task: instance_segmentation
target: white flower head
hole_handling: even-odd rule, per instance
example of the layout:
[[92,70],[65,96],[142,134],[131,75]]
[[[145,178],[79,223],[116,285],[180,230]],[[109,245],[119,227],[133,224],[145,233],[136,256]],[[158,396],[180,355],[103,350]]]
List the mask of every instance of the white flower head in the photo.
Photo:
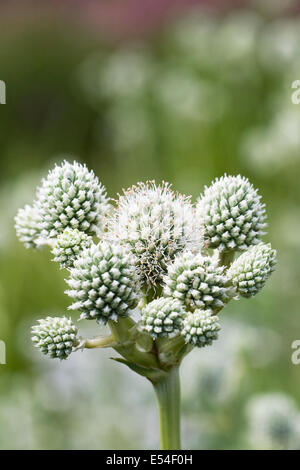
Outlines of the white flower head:
[[52,252],[54,256],[54,261],[59,263],[62,268],[68,268],[72,267],[76,258],[78,258],[82,251],[86,248],[90,247],[92,243],[92,237],[88,236],[87,234],[76,229],[66,228],[58,237],[54,246],[53,247]]
[[34,206],[27,205],[23,208],[19,209],[15,218],[15,227],[17,236],[22,243],[24,243],[25,247],[28,248],[32,247],[37,248],[39,244],[38,239],[40,235],[39,222],[40,224],[40,215],[38,209]]
[[264,234],[265,222],[265,205],[261,203],[259,195],[247,178],[239,176],[224,176],[215,180],[209,187],[205,187],[204,193],[200,198],[197,205],[197,214],[200,220],[204,225],[204,236],[207,246],[211,248],[217,248],[220,252],[240,251],[244,251],[250,246],[259,243],[260,237]]
[[34,344],[42,353],[51,357],[52,358],[66,359],[72,353],[74,348],[78,346],[79,342],[77,335],[78,334],[78,330],[70,318],[62,317],[48,317],[45,319],[38,320],[38,325],[32,326],[32,340]]
[[141,312],[142,316],[142,324],[144,329],[150,333],[153,338],[162,337],[168,337],[173,336],[180,331],[182,325],[182,321],[185,314],[185,311],[181,303],[175,299],[162,297],[152,301],[143,308]]
[[49,172],[47,178],[43,179],[41,185],[37,191],[37,201],[36,203],[40,213],[41,221],[40,225],[41,237],[47,239],[55,238],[68,227],[82,231],[92,235],[97,234],[101,231],[109,207],[105,189],[98,180],[93,171],[89,171],[86,166],[76,162],[70,163],[65,161],[60,165],[56,165],[54,169]]
[[180,334],[184,337],[186,343],[188,343],[196,347],[204,347],[208,345],[211,345],[214,340],[218,339],[218,333],[221,328],[219,322],[219,318],[215,315],[209,310],[202,310],[198,309],[193,312],[187,313],[183,320],[183,327]]
[[106,324],[108,320],[112,320],[117,321],[119,316],[124,317],[129,315],[130,311],[136,307],[139,300],[139,284],[130,255],[122,247],[117,244],[109,244],[105,242],[101,242],[97,245],[93,244],[82,252],[80,256],[75,260],[72,268],[70,268],[70,278],[66,281],[71,289],[65,292],[75,301],[68,309],[81,311],[81,319],[93,319],[102,324]]
[[276,250],[272,249],[270,244],[259,243],[258,245],[250,247],[249,250],[241,254],[233,263],[227,273],[228,276],[240,295],[244,297],[251,297],[257,294],[263,287],[265,283],[275,269],[277,260],[276,255]]
[[186,252],[176,258],[173,264],[168,267],[168,273],[164,278],[165,285],[164,290],[165,295],[178,299],[184,306],[191,310],[198,308],[203,309],[220,310],[233,295],[233,289],[228,284],[228,279],[224,272],[224,267],[218,266],[218,262],[214,257],[204,256],[199,253],[195,255],[191,252]]
[[166,273],[168,265],[173,261],[176,255],[187,249],[201,250],[203,239],[201,229],[197,226],[194,208],[189,198],[177,193],[173,192],[169,184],[165,182],[158,186],[152,181],[144,183],[139,183],[126,191],[119,197],[118,206],[109,224],[110,228],[109,235],[112,239],[117,239],[132,253],[137,271],[143,284],[149,288],[155,288],[162,280],[162,276]]

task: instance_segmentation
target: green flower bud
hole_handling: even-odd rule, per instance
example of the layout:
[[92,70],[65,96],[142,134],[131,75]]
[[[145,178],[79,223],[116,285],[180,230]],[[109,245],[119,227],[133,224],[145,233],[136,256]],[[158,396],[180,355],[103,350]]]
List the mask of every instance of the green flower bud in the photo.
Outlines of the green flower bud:
[[210,186],[206,188],[197,205],[197,212],[204,225],[204,237],[208,247],[217,249],[222,252],[233,251],[233,250],[242,251],[246,250],[249,246],[257,244],[260,238],[264,233],[263,231],[266,226],[264,222],[265,218],[265,205],[260,202],[261,197],[254,188],[247,178],[239,176],[224,176],[216,180]]
[[101,241],[98,245],[92,244],[90,248],[84,250],[79,257],[74,261],[74,265],[70,270],[70,278],[66,281],[71,289],[65,292],[76,301],[69,308],[73,310],[80,310],[82,319],[94,319],[101,324],[105,324],[109,320],[117,321],[119,316],[123,317],[128,315],[131,309],[135,308],[139,299],[139,283],[133,265],[131,257],[123,248],[116,244],[109,244]]
[[244,252],[241,256],[234,261],[227,273],[228,276],[240,295],[248,298],[254,296],[260,291],[271,274],[274,270],[276,265],[276,250],[272,249],[270,244],[259,243],[259,245],[251,247],[248,251]]
[[66,161],[60,165],[55,167],[42,182],[41,186],[37,189],[37,205],[40,212],[41,220],[40,226],[41,238],[55,238],[67,228],[76,228],[81,231],[92,235],[97,234],[103,225],[103,220],[108,210],[108,202],[105,189],[100,183],[94,172],[88,170],[86,166],[75,162],[71,164]]
[[83,232],[76,229],[66,228],[63,233],[59,235],[54,246],[52,250],[54,257],[54,261],[59,263],[62,268],[69,268],[73,266],[75,259],[79,257],[80,253],[86,248],[90,247],[92,243],[92,238]]
[[77,339],[78,330],[70,318],[62,317],[48,317],[45,319],[38,320],[39,324],[32,327],[32,340],[36,348],[39,348],[42,353],[51,357],[51,358],[66,359],[72,352],[74,348],[78,346],[79,342],[78,337]]
[[218,310],[222,308],[227,301],[232,297],[233,293],[232,288],[227,286],[228,280],[224,273],[224,267],[218,266],[217,260],[209,256],[195,255],[191,251],[177,257],[172,265],[169,266],[168,273],[164,278],[165,285],[164,290],[165,295],[178,299],[189,309],[193,310],[197,308],[204,309]]
[[24,243],[25,247],[28,248],[32,247],[36,249],[38,245],[37,241],[40,235],[40,231],[39,227],[40,219],[39,213],[36,207],[34,207],[27,205],[23,208],[18,210],[17,214],[15,218],[15,227],[17,236],[22,243]]
[[200,310],[196,309],[192,314],[191,312],[187,313],[183,320],[183,327],[181,333],[185,340],[185,342],[197,347],[204,347],[208,345],[211,345],[214,340],[218,339],[218,332],[221,328],[218,322],[219,320],[218,316],[212,314],[212,312],[208,310]]
[[185,312],[180,302],[171,298],[158,298],[146,305],[141,311],[143,328],[151,334],[152,338],[173,336],[180,331],[183,317]]

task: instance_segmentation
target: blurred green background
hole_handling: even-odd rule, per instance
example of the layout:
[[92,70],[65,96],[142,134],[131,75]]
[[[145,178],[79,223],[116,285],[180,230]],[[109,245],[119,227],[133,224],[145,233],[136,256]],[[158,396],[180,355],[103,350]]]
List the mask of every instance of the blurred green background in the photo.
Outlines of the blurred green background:
[[[300,192],[300,105],[291,104],[291,82],[300,78],[300,19],[292,9],[282,10],[279,2],[265,1],[241,8],[205,10],[200,5],[187,8],[174,18],[161,22],[145,34],[106,35],[85,17],[80,20],[50,11],[22,15],[12,11],[0,17],[0,77],[7,85],[7,104],[0,107],[0,339],[6,342],[7,365],[0,365],[0,449],[125,449],[154,448],[158,446],[157,419],[153,391],[146,381],[110,360],[110,352],[90,351],[75,354],[65,363],[43,359],[30,343],[30,326],[42,315],[64,314],[68,305],[63,272],[58,270],[48,252],[27,250],[16,240],[13,218],[18,208],[30,203],[39,180],[58,160],[75,158],[93,168],[111,196],[140,180],[152,179],[169,181],[178,190],[197,198],[207,183],[224,173],[246,175],[260,191],[267,206],[269,231],[266,237],[278,251],[278,268],[262,293],[251,300],[232,302],[222,314],[223,330],[219,341],[210,349],[194,352],[186,358],[182,368],[183,443],[185,448],[300,448],[300,367],[291,363],[291,343],[299,338],[300,222],[299,214]],[[96,334],[89,322],[82,330]]]

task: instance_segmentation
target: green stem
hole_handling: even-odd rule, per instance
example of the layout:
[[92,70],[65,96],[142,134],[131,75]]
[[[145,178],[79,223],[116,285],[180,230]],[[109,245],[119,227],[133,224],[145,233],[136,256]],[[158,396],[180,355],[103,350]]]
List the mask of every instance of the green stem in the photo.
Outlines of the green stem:
[[160,429],[160,442],[162,450],[179,450],[181,446],[180,439],[180,390],[179,367],[173,367],[168,374],[167,377],[158,382],[153,384],[156,394],[158,406]]
[[234,258],[234,251],[229,251],[231,252],[223,252],[219,254],[219,263],[221,266],[225,266],[225,268],[229,268]]

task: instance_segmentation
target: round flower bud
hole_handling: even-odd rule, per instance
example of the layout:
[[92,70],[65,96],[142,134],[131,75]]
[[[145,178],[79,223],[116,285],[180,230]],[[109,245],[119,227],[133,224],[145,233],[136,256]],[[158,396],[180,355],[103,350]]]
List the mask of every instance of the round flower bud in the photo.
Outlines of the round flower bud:
[[218,332],[221,328],[218,322],[219,320],[218,316],[212,314],[212,312],[208,310],[200,310],[196,309],[192,314],[191,312],[187,313],[183,320],[183,327],[181,331],[181,335],[185,338],[185,342],[197,347],[204,347],[208,345],[211,345],[214,340],[218,339]]
[[39,225],[40,219],[39,214],[37,208],[27,205],[23,208],[18,210],[17,214],[15,218],[15,227],[17,236],[22,243],[24,243],[25,247],[28,248],[32,247],[37,248],[38,244],[37,240],[39,239],[40,233]]
[[198,216],[204,225],[204,237],[208,247],[217,249],[222,252],[229,252],[234,250],[241,251],[246,250],[249,246],[257,244],[260,238],[264,233],[263,230],[266,226],[264,222],[265,218],[265,205],[261,203],[259,195],[247,178],[239,176],[226,176],[216,179],[211,186],[207,187],[197,203],[197,210]]
[[80,253],[86,248],[90,247],[92,243],[92,238],[83,232],[82,232],[77,229],[66,228],[63,233],[59,235],[53,248],[52,252],[54,255],[54,261],[60,263],[61,268],[69,268],[73,266],[75,259],[79,257]]
[[141,310],[143,328],[151,334],[152,338],[173,336],[180,331],[182,323],[182,319],[185,314],[185,312],[180,302],[174,299],[161,297],[152,301]]
[[97,234],[102,227],[103,220],[108,210],[108,201],[105,190],[93,172],[88,170],[86,166],[75,162],[71,164],[65,161],[60,165],[55,167],[42,182],[41,186],[37,189],[37,205],[40,211],[41,217],[41,222],[40,226],[42,238],[55,238],[68,227],[77,229],[92,235]]
[[119,316],[127,316],[130,310],[136,307],[139,299],[138,293],[139,286],[130,255],[121,247],[116,244],[108,244],[105,242],[101,242],[97,245],[93,244],[90,248],[86,249],[81,253],[80,257],[75,260],[73,266],[70,270],[70,278],[66,281],[71,289],[65,292],[76,301],[68,308],[81,311],[81,319],[94,319],[101,324],[105,324],[109,320],[117,321]]
[[169,184],[163,183],[158,186],[153,182],[139,183],[126,191],[119,198],[118,206],[110,222],[110,231],[109,236],[114,240],[116,236],[121,244],[125,245],[133,255],[136,268],[143,285],[154,289],[162,279],[162,275],[166,273],[168,264],[173,261],[175,255],[186,249],[199,249],[202,244],[202,233],[196,223],[194,209],[189,198],[172,191]]
[[179,300],[189,309],[193,310],[197,308],[203,309],[220,310],[224,305],[233,295],[233,288],[228,286],[228,280],[224,272],[224,267],[218,266],[217,260],[212,257],[206,256],[199,254],[195,255],[189,251],[176,258],[173,264],[169,266],[168,273],[164,278],[165,285],[164,288],[164,294]]
[[261,243],[256,246],[251,247],[248,251],[244,252],[240,257],[235,260],[228,271],[227,274],[233,284],[241,296],[249,298],[255,295],[260,291],[271,274],[274,270],[277,262],[276,255],[276,250],[272,249],[270,244]]
[[34,344],[42,353],[51,357],[52,358],[66,359],[72,352],[74,348],[78,346],[79,342],[78,337],[77,339],[78,330],[70,318],[62,317],[48,317],[45,319],[38,320],[38,325],[32,326],[32,340]]

